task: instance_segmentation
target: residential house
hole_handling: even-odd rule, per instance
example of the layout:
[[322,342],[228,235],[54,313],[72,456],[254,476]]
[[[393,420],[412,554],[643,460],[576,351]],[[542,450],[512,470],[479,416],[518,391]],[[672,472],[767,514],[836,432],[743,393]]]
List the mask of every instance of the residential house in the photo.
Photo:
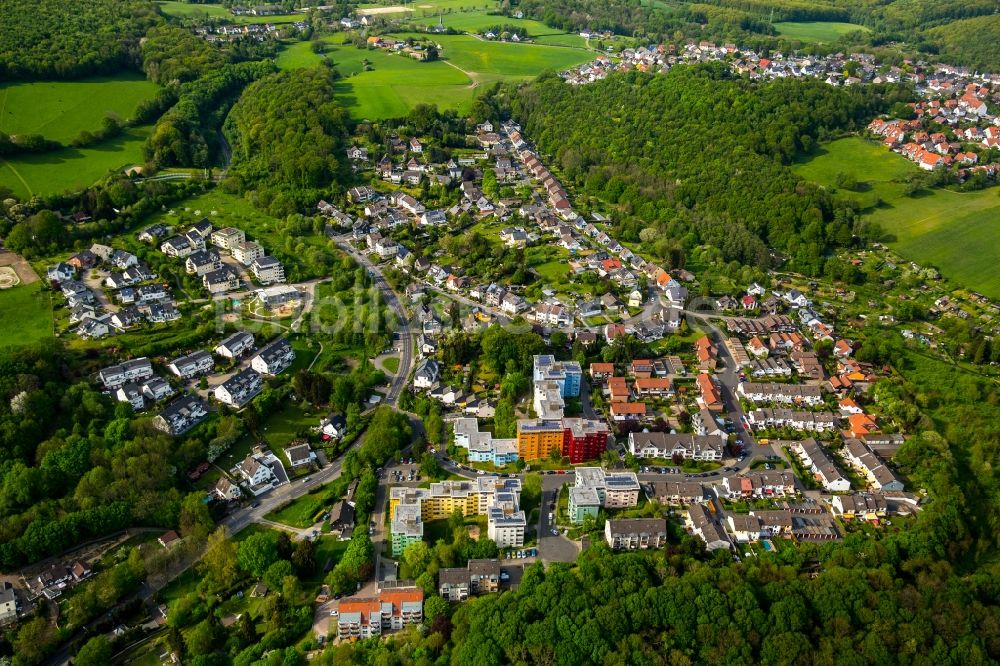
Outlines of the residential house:
[[231,252],[239,244],[245,242],[246,238],[245,232],[240,229],[232,227],[227,227],[213,232],[210,237],[212,244],[221,249]]
[[187,257],[185,264],[187,273],[202,277],[208,273],[219,270],[222,266],[221,258],[217,250],[212,249],[198,251],[191,254]]
[[634,457],[645,458],[672,459],[676,458],[703,461],[717,461],[722,459],[726,438],[716,435],[696,435],[684,433],[646,432],[633,432],[628,435],[628,450]]
[[320,430],[325,439],[340,439],[347,433],[347,423],[345,418],[342,414],[332,413],[320,421]]
[[285,338],[278,338],[261,349],[259,353],[251,361],[252,368],[263,375],[277,375],[289,367],[295,359],[295,352],[291,346]]
[[151,377],[141,384],[141,389],[144,396],[149,399],[155,402],[167,397],[172,396],[175,392],[169,383],[160,377]]
[[641,518],[639,519],[614,519],[606,521],[604,533],[606,542],[614,550],[659,549],[667,543],[667,524],[665,519],[659,518]]
[[235,408],[241,408],[245,405],[263,389],[263,383],[261,375],[250,367],[239,372],[214,389],[214,397],[222,403]]
[[845,492],[850,490],[850,481],[839,471],[832,458],[820,444],[813,438],[808,438],[799,442],[793,443],[790,449],[799,456],[805,466],[809,468],[826,490],[833,492]]
[[204,351],[199,350],[190,354],[179,357],[174,360],[167,366],[174,374],[183,379],[189,379],[201,375],[206,374],[212,370],[214,366],[214,361],[211,355]]
[[257,243],[252,241],[243,241],[235,244],[231,249],[231,254],[234,259],[244,266],[249,267],[256,260],[266,255],[263,247]]
[[242,492],[237,484],[233,483],[228,477],[222,476],[213,488],[212,493],[219,499],[223,501],[234,501],[238,499],[242,496]]
[[307,442],[301,441],[297,441],[285,448],[285,453],[290,465],[292,469],[296,469],[300,467],[308,467],[316,461],[316,455]]
[[286,278],[284,268],[280,261],[271,256],[262,256],[255,259],[250,266],[250,270],[257,282],[263,285],[267,285],[284,282]]
[[218,355],[230,359],[237,359],[255,348],[255,343],[253,335],[245,331],[237,331],[224,338],[217,347],[216,345],[214,352]]
[[222,268],[205,273],[202,277],[203,285],[210,294],[216,294],[239,289],[241,283],[239,275],[231,266],[223,266]]
[[428,389],[434,387],[437,383],[439,379],[440,373],[437,361],[430,359],[425,359],[419,363],[414,372],[414,387],[418,389]]
[[142,357],[104,368],[97,374],[106,389],[116,389],[127,383],[145,380],[153,376],[153,371],[151,363],[148,358]]
[[145,401],[140,388],[136,383],[127,383],[117,389],[115,395],[118,401],[129,403],[135,411],[142,411],[145,405]]
[[204,404],[198,396],[184,395],[171,402],[153,421],[153,425],[164,432],[175,436],[182,435],[206,418],[208,413]]
[[732,544],[713,516],[703,504],[695,503],[688,506],[687,517],[685,524],[690,531],[704,541],[707,550],[711,551],[723,548],[732,548]]

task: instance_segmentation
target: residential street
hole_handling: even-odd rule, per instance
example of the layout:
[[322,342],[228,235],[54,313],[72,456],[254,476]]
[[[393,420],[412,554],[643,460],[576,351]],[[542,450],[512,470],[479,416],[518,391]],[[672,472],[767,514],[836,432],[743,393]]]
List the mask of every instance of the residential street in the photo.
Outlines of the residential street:
[[400,323],[398,333],[400,344],[400,361],[399,370],[390,381],[389,390],[385,398],[385,403],[393,406],[397,404],[399,397],[406,385],[413,367],[413,333],[410,327],[409,318],[398,296],[392,289],[386,280],[380,268],[372,263],[365,255],[356,251],[350,244],[345,236],[333,237],[338,246],[366,268],[374,280],[375,285],[382,291],[386,303],[395,313]]

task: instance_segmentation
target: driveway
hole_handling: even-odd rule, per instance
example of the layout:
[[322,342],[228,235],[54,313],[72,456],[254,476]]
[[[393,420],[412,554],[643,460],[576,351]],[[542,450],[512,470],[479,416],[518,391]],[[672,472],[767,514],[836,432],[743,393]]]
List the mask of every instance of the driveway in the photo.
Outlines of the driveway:
[[554,522],[548,520],[549,513],[555,514],[556,510],[549,507],[554,504],[558,507],[558,497],[561,486],[566,483],[574,483],[576,475],[570,474],[562,475],[543,475],[542,480],[542,487],[541,500],[539,508],[539,521],[537,529],[539,558],[546,562],[574,562],[579,554],[581,549],[580,544],[567,538],[560,533],[555,536],[550,531],[555,527]]

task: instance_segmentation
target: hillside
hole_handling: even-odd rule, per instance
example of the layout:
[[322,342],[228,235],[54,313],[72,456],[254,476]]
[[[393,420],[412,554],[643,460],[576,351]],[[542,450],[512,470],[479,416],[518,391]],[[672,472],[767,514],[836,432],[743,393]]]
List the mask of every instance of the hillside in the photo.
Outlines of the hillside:
[[[859,127],[886,102],[877,87],[838,90],[817,81],[785,80],[758,86],[730,77],[723,67],[675,67],[667,75],[613,77],[585,87],[564,86],[556,77],[544,78],[521,89],[511,105],[515,116],[536,139],[542,152],[553,155],[567,177],[588,194],[617,204],[623,213],[618,232],[623,239],[634,242],[661,237],[682,241],[686,251],[701,243],[714,246],[725,260],[763,266],[769,264],[768,244],[790,254],[802,271],[816,270],[827,245],[852,233],[835,217],[832,200],[823,190],[804,186],[785,165],[801,151],[807,151],[822,134]],[[661,243],[653,251],[665,256],[667,246]]]

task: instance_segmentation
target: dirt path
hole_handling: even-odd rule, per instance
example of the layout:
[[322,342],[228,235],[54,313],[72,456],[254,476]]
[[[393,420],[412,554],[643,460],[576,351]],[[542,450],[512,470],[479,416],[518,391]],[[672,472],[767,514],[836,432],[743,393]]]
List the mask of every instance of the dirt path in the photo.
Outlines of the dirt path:
[[22,284],[28,285],[38,281],[40,278],[28,262],[20,256],[8,250],[0,248],[0,266],[8,266],[14,269]]
[[470,79],[471,83],[465,88],[470,89],[475,89],[480,85],[479,74],[475,72],[468,71],[452,63],[446,59],[441,59],[441,61],[464,74]]
[[6,160],[0,159],[3,164],[10,169],[10,170],[22,184],[28,193],[29,197],[35,195],[32,189],[27,182],[10,162]]

